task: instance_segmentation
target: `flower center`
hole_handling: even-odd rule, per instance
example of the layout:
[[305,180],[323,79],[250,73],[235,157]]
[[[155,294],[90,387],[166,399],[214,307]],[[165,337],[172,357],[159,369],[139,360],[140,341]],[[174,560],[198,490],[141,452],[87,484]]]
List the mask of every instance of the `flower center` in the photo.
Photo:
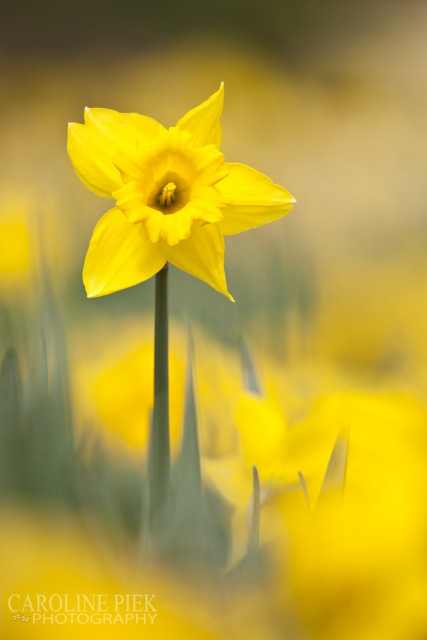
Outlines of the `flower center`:
[[156,180],[152,190],[147,199],[147,206],[157,210],[166,215],[174,214],[184,207],[189,202],[190,196],[190,189],[186,181],[176,172],[170,171],[163,175],[160,180]]
[[171,206],[175,201],[176,193],[175,195],[176,185],[172,182],[168,182],[164,187],[159,197],[158,203],[161,208],[167,208]]

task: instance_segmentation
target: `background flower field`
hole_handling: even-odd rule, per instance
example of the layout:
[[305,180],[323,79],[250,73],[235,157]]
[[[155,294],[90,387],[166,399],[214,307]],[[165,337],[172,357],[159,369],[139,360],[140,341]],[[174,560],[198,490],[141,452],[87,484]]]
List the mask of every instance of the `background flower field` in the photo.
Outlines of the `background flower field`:
[[[6,606],[9,593],[157,592],[158,617],[153,627],[81,626],[79,635],[107,637],[252,638],[419,640],[426,635],[427,557],[427,348],[425,176],[427,168],[425,7],[422,2],[361,4],[350,9],[336,2],[286,3],[261,9],[255,2],[218,3],[204,15],[188,0],[180,12],[150,7],[145,15],[129,2],[129,16],[118,19],[113,3],[106,3],[102,19],[89,2],[83,26],[79,1],[66,19],[57,8],[34,16],[31,2],[21,17],[9,7],[2,29],[0,220],[0,471],[0,628],[5,638],[72,638],[76,627],[16,623]],[[209,516],[197,547],[197,533],[183,499],[182,519],[170,533],[175,545],[162,563],[138,562],[148,428],[152,408],[153,316],[154,285],[151,281],[102,299],[86,300],[80,273],[93,227],[106,206],[78,182],[66,153],[67,121],[80,121],[84,105],[145,113],[169,125],[225,82],[223,153],[257,168],[288,188],[299,201],[290,215],[273,225],[226,239],[226,272],[234,305],[204,284],[173,268],[170,273],[172,454],[179,467],[186,388],[186,317],[191,318],[201,467]],[[259,469],[261,508],[259,546],[253,554],[253,464]]]

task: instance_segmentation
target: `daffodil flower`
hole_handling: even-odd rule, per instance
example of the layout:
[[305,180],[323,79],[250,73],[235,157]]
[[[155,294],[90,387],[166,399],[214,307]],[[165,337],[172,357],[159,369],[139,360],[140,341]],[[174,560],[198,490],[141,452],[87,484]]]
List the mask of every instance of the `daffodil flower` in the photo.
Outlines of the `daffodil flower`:
[[94,230],[84,265],[83,278],[88,297],[102,296],[143,282],[159,272],[167,262],[199,278],[233,300],[227,288],[224,266],[224,235],[232,235],[274,221],[290,211],[295,200],[289,192],[256,170],[243,164],[226,162],[219,148],[221,140],[220,118],[223,105],[223,86],[206,101],[183,116],[174,127],[166,128],[152,118],[134,113],[121,113],[107,109],[85,109],[85,124],[69,123],[68,151],[77,173],[84,184],[98,195],[116,200],[116,205],[100,219]]

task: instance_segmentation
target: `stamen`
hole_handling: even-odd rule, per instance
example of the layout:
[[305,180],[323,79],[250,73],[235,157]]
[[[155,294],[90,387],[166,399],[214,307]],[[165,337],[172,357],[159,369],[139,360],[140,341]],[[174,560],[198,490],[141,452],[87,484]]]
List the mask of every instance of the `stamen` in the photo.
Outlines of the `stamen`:
[[173,182],[169,182],[163,189],[159,197],[159,205],[162,207],[169,207],[175,200],[175,194],[176,186]]

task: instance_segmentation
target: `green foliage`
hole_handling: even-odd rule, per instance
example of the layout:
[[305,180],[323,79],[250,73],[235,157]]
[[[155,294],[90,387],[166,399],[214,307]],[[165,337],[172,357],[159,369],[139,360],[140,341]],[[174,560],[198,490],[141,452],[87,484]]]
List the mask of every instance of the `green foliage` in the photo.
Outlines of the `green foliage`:
[[144,562],[149,558],[190,573],[210,570],[219,573],[228,563],[230,546],[230,508],[219,495],[203,483],[200,462],[192,342],[189,331],[188,363],[182,447],[172,471],[170,496],[156,529],[150,531],[147,498],[148,484],[144,465],[107,450],[100,437],[88,430],[77,436],[73,418],[65,332],[60,314],[47,283],[42,310],[38,318],[31,318],[32,325],[42,323],[43,327],[36,345],[32,345],[30,363],[22,356],[26,349],[9,346],[3,352],[0,374],[0,501],[28,501],[35,505],[49,504],[55,508],[71,510],[76,514],[87,514],[94,518],[113,544],[119,539],[125,539],[135,548],[139,545],[140,560]]

